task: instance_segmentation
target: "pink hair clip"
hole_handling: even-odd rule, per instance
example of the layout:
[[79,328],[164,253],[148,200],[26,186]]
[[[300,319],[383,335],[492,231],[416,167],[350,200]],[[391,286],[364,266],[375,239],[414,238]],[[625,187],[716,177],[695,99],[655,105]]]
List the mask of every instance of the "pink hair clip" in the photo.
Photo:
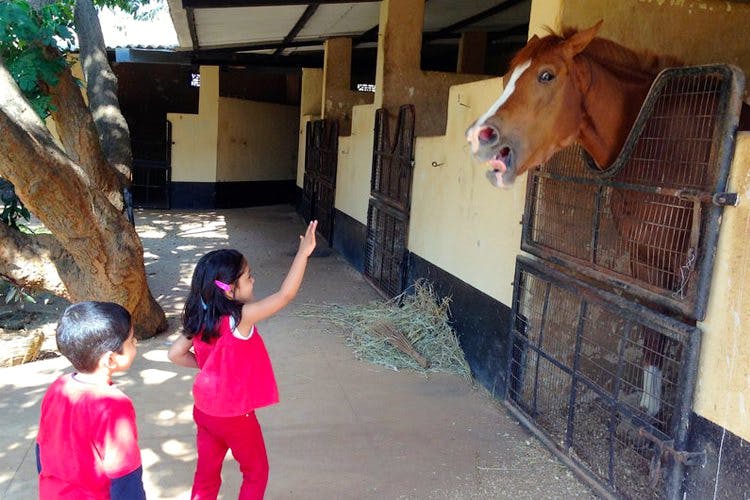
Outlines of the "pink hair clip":
[[231,286],[219,280],[214,280],[215,285],[222,290],[226,292],[231,292]]

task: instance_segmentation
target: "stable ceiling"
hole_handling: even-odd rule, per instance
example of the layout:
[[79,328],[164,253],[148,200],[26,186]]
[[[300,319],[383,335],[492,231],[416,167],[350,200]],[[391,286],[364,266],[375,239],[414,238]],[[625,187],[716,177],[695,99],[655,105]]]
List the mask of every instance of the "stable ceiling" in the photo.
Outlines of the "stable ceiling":
[[[195,62],[230,62],[251,64],[318,65],[322,62],[323,43],[327,38],[345,36],[353,38],[354,61],[358,50],[375,51],[380,9],[380,1],[354,1],[326,0],[319,1],[267,0],[168,0],[171,15],[181,49],[191,51]],[[526,41],[531,0],[427,0],[425,6],[423,54],[433,52],[437,58],[448,48],[456,50],[461,33],[465,31],[483,31],[488,33],[488,57],[510,45],[515,46],[521,45]]]

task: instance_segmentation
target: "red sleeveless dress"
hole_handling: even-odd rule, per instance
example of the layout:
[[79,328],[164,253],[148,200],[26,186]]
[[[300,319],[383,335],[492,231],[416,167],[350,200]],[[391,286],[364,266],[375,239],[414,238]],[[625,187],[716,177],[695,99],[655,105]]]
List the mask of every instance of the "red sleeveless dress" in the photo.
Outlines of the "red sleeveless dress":
[[201,341],[200,334],[194,337],[193,347],[200,370],[194,381],[193,394],[196,408],[209,415],[219,417],[229,417],[243,415],[256,409],[278,403],[279,399],[277,386],[270,359],[263,341],[255,325],[252,334],[248,339],[237,338],[232,334],[229,315],[220,318],[219,329],[220,336],[208,342]]

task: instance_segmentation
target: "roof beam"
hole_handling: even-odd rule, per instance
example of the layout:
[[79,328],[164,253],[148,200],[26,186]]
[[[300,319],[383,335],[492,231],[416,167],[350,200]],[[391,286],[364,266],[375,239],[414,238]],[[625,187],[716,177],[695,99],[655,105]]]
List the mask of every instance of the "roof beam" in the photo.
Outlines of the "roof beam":
[[195,21],[194,10],[191,8],[186,9],[186,14],[190,36],[193,50],[197,50],[200,48],[199,44],[199,40],[197,34],[197,30]]
[[282,47],[277,48],[274,55],[280,55],[286,47],[286,44],[290,43],[302,29],[316,11],[318,9],[319,3],[312,3],[307,7],[294,26],[282,41]]
[[269,6],[280,7],[294,5],[329,4],[352,3],[373,3],[380,0],[318,0],[316,1],[304,0],[212,0],[182,0],[182,5],[184,9],[191,8],[199,9],[210,8],[256,7],[261,6]]
[[507,0],[495,6],[478,13],[439,30],[425,35],[426,41],[443,38],[448,34],[456,31],[504,11],[516,5],[524,2],[526,0]]

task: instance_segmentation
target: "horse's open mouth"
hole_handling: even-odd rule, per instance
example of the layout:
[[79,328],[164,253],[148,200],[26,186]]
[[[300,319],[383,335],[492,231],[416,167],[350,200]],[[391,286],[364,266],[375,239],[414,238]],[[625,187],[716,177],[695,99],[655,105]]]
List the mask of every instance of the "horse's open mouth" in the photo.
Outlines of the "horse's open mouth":
[[514,168],[512,161],[512,150],[507,145],[500,148],[494,157],[488,160],[488,162],[492,168],[486,174],[489,181],[496,187],[509,187],[515,179]]

